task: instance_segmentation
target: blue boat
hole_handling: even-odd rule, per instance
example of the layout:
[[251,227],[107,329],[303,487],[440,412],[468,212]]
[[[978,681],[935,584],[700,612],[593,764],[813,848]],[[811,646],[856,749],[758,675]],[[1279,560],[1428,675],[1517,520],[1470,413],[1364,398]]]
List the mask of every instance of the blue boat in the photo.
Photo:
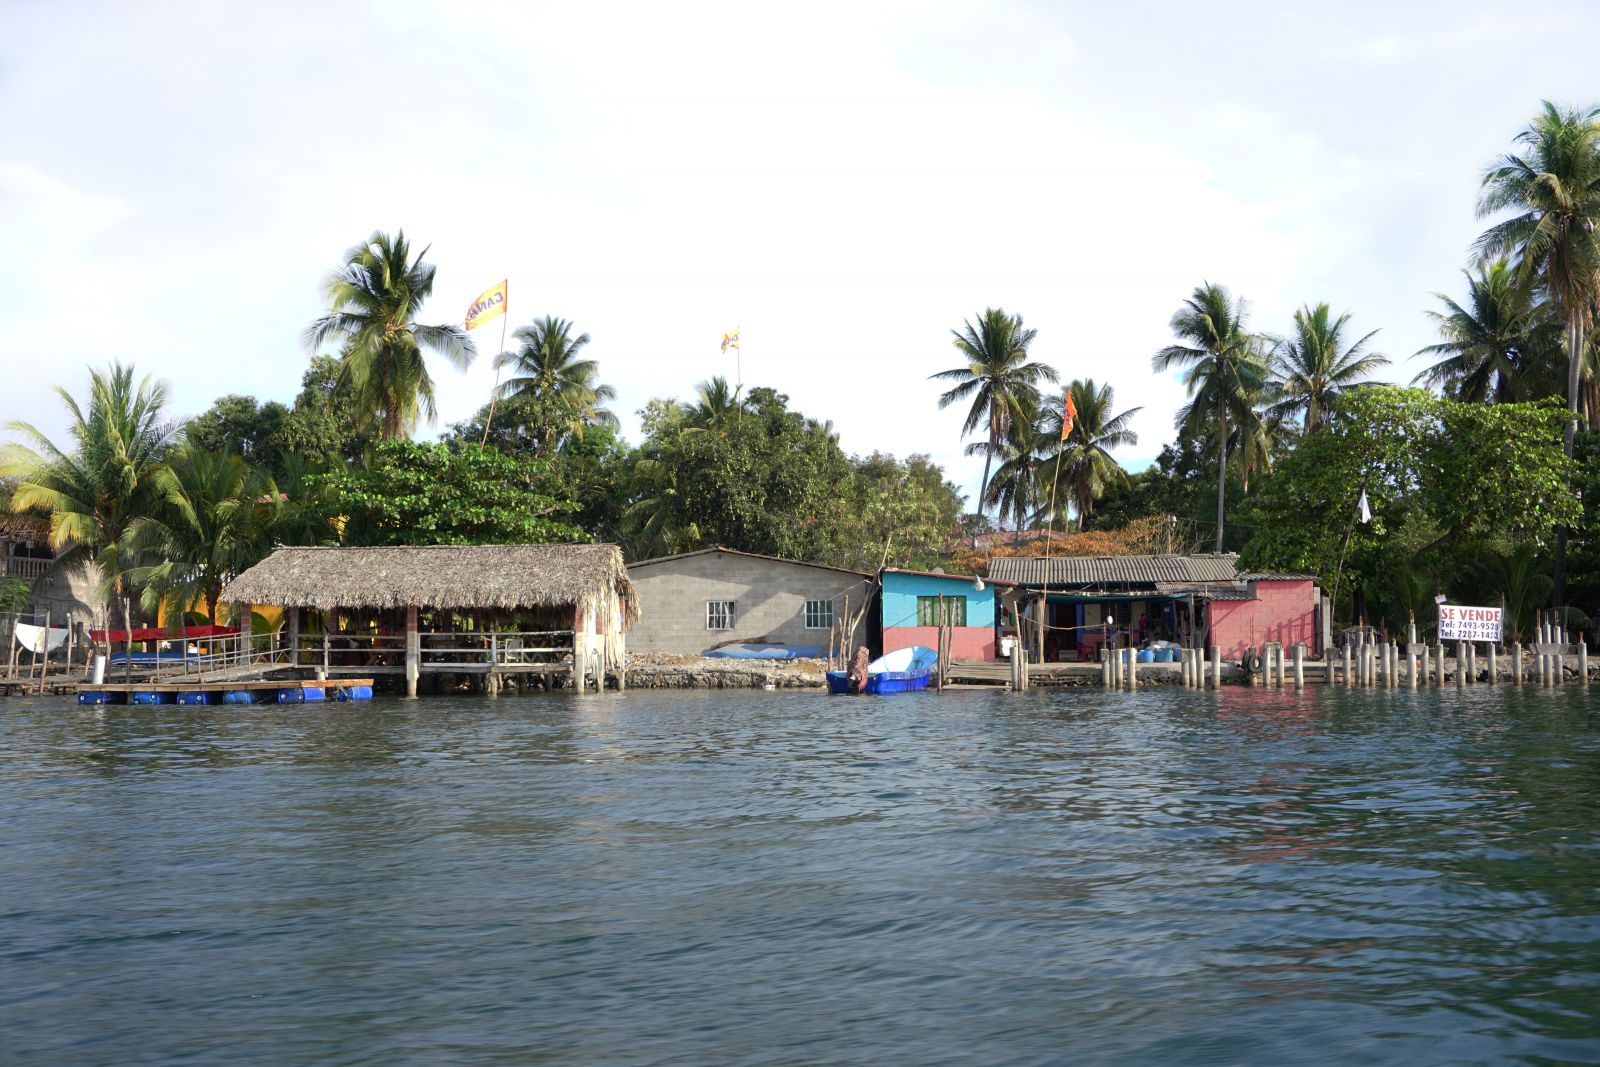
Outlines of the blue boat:
[[[890,652],[868,664],[868,680],[861,692],[883,694],[917,691],[928,687],[938,667],[938,654],[932,649],[918,645]],[[848,671],[828,671],[826,675],[830,693],[843,694],[851,692]]]

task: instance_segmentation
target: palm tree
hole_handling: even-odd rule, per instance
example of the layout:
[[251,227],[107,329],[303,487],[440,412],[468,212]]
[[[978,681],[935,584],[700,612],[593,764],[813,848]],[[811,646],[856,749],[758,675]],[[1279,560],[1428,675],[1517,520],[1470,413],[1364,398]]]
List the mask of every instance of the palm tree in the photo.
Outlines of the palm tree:
[[734,421],[747,411],[747,403],[741,396],[742,386],[731,387],[725,377],[715,376],[708,381],[696,385],[697,397],[695,404],[688,409],[687,414],[689,425],[684,432],[691,433],[711,433],[724,437]]
[[392,237],[379,231],[346,252],[343,264],[329,276],[325,290],[330,311],[307,328],[303,339],[314,355],[328,340],[341,344],[340,369],[335,391],[350,398],[363,431],[377,423],[380,440],[401,440],[415,427],[420,412],[431,421],[436,417],[434,385],[423,356],[427,351],[445,357],[459,369],[466,369],[477,351],[462,325],[420,325],[415,319],[434,287],[435,267],[423,261],[427,248],[413,260],[403,230]]
[[[9,444],[0,451],[0,475],[19,479],[11,503],[16,510],[38,507],[51,512],[51,544],[62,552],[57,565],[88,565],[99,573],[98,593],[123,602],[127,576],[134,560],[128,532],[137,518],[150,511],[158,496],[158,476],[173,429],[163,418],[167,387],[146,377],[135,385],[133,368],[114,363],[107,371],[92,371],[87,410],[80,406],[63,388],[55,390],[69,409],[71,449],[58,446],[28,422],[11,422],[6,427],[32,444]],[[125,606],[124,624],[131,623]]]
[[1532,289],[1521,284],[1507,258],[1479,261],[1471,271],[1463,271],[1469,287],[1466,308],[1442,293],[1432,294],[1445,306],[1445,313],[1427,312],[1444,341],[1421,349],[1417,354],[1444,357],[1415,376],[1413,381],[1443,388],[1458,401],[1508,403],[1527,399],[1534,393],[1533,378],[1547,348],[1550,318],[1534,299]]
[[1089,378],[1074,380],[1068,384],[1076,414],[1065,442],[1060,439],[1066,396],[1050,398],[1045,405],[1040,432],[1050,444],[1050,461],[1052,469],[1057,451],[1070,492],[1078,530],[1083,531],[1095,503],[1109,487],[1126,481],[1125,471],[1110,453],[1111,449],[1137,443],[1137,434],[1129,428],[1133,418],[1143,407],[1135,407],[1114,415],[1114,389]]
[[1348,312],[1333,319],[1328,303],[1322,303],[1313,308],[1308,305],[1294,313],[1294,333],[1277,344],[1270,363],[1274,377],[1269,387],[1282,398],[1274,405],[1274,412],[1284,418],[1304,412],[1304,430],[1308,435],[1327,424],[1341,392],[1359,385],[1377,368],[1390,362],[1386,356],[1365,351],[1376,330],[1345,346],[1345,329],[1351,316]]
[[[1542,112],[1515,138],[1524,154],[1508,153],[1486,171],[1478,207],[1480,217],[1511,209],[1517,214],[1492,226],[1478,240],[1485,254],[1513,254],[1523,283],[1540,282],[1566,330],[1567,396],[1571,417],[1564,436],[1565,455],[1571,457],[1577,424],[1586,335],[1600,283],[1600,115],[1600,108],[1582,112],[1559,108],[1545,100]],[[1565,565],[1567,530],[1558,528],[1553,601],[1558,608],[1565,605]]]
[[544,425],[535,429],[535,456],[546,454],[564,433],[581,439],[585,426],[599,422],[615,428],[618,424],[615,414],[602,405],[616,397],[613,387],[598,382],[598,363],[579,356],[591,339],[587,333],[572,337],[572,322],[548,316],[513,331],[512,337],[520,344],[515,350],[502,353],[495,360],[496,369],[512,368],[514,375],[499,387],[498,396],[507,401],[519,400],[539,413]]
[[165,468],[156,475],[161,501],[153,513],[136,518],[130,528],[130,542],[141,556],[155,561],[134,569],[131,576],[142,585],[142,606],[158,618],[162,607],[179,614],[201,599],[210,623],[217,624],[217,606],[224,580],[261,560],[272,547],[268,535],[279,492],[269,476],[253,469],[237,454],[209,451],[189,442],[172,453]]
[[967,321],[961,330],[952,330],[955,348],[966,358],[966,365],[934,374],[930,378],[958,383],[939,398],[940,409],[962,401],[971,401],[962,432],[964,437],[986,424],[985,466],[978,497],[979,515],[988,496],[990,467],[1003,439],[1010,434],[1013,426],[1026,424],[1037,405],[1040,382],[1057,382],[1057,372],[1047,365],[1028,361],[1028,350],[1037,332],[1024,327],[1021,315],[1007,315],[1003,310],[990,308],[974,322]]
[[1157,372],[1186,367],[1184,379],[1191,401],[1179,413],[1178,424],[1192,429],[1214,421],[1218,454],[1218,483],[1215,551],[1223,551],[1227,461],[1230,449],[1230,417],[1236,424],[1248,420],[1265,386],[1268,375],[1258,339],[1246,330],[1248,307],[1243,299],[1235,300],[1224,286],[1202,283],[1173,316],[1169,328],[1183,343],[1164,347],[1151,360]]

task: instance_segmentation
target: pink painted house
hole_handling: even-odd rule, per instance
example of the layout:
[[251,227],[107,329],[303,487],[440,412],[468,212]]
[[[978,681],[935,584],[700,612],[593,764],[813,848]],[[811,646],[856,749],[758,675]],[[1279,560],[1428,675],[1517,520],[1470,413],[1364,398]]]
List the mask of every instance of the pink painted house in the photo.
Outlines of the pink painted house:
[[1320,655],[1319,622],[1319,592],[1312,578],[1293,575],[1243,574],[1238,578],[1248,589],[1242,593],[1214,594],[1205,602],[1208,644],[1220,648],[1224,660],[1242,660],[1247,650],[1259,650],[1266,642],[1280,642],[1286,649],[1304,641],[1313,656]]

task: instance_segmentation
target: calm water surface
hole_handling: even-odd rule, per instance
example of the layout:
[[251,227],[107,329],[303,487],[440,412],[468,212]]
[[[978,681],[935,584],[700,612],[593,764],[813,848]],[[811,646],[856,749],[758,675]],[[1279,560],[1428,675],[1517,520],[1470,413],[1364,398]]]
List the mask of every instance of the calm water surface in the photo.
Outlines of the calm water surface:
[[1220,697],[1176,691],[977,693],[851,699],[777,693],[683,693],[275,707],[76,709],[56,699],[0,699],[0,1062],[7,1064],[1049,1064],[1600,1063],[1600,694],[1478,689],[1463,694],[1231,691]]

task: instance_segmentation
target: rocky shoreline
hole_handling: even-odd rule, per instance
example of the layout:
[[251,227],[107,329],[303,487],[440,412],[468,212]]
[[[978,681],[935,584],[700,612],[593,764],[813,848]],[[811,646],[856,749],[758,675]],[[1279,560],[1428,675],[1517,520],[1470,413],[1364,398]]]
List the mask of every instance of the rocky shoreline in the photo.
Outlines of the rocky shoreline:
[[661,653],[633,653],[628,656],[626,673],[628,689],[824,689],[826,665],[820,661],[807,659],[781,660],[728,659]]

